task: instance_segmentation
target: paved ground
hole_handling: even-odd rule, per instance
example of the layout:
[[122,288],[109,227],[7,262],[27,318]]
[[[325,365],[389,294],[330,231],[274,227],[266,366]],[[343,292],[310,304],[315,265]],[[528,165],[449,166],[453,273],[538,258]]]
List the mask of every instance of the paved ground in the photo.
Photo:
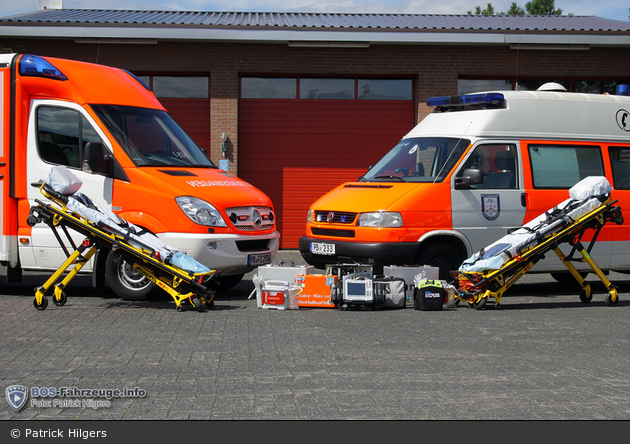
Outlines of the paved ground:
[[[502,309],[475,310],[462,305],[439,312],[425,312],[408,309],[356,312],[312,308],[280,312],[257,309],[255,299],[247,299],[253,289],[251,274],[235,288],[217,296],[215,307],[206,313],[187,311],[179,314],[167,296],[148,302],[122,301],[108,291],[92,291],[89,278],[79,277],[67,288],[68,302],[63,308],[51,304],[41,312],[32,307],[33,288],[46,280],[47,274],[29,274],[20,285],[0,283],[0,379],[3,387],[12,386],[93,389],[139,388],[146,391],[146,397],[111,398],[108,406],[33,406],[33,400],[108,400],[99,397],[33,398],[17,413],[4,400],[0,404],[0,418],[7,420],[31,419],[144,420],[157,419],[280,420],[426,420],[447,419],[551,420],[604,419],[627,420],[630,416],[630,276],[612,273],[610,279],[620,287],[620,301],[617,307],[607,307],[605,289],[595,280],[593,302],[581,304],[576,291],[553,281],[546,275],[527,275],[503,297]],[[296,252],[281,252],[274,262],[292,260],[302,263]]]

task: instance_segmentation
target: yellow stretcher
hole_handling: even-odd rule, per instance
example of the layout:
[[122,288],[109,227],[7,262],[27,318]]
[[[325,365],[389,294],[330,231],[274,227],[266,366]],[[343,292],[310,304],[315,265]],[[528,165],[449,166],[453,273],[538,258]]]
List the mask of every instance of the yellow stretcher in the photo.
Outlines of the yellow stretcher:
[[[575,219],[562,214],[556,214],[552,229],[539,231],[531,230],[535,234],[532,242],[521,247],[512,254],[507,255],[507,260],[497,269],[490,269],[479,271],[472,271],[463,267],[456,271],[451,272],[457,292],[457,302],[462,301],[477,309],[483,308],[490,298],[495,300],[495,307],[499,309],[502,295],[536,264],[548,251],[553,251],[581,286],[579,297],[584,304],[592,301],[592,290],[571,262],[586,262],[605,286],[609,293],[606,301],[608,305],[616,305],[618,301],[617,288],[608,279],[589,254],[603,226],[609,221],[620,225],[624,222],[620,207],[616,206],[617,201],[612,201],[609,194],[600,197],[600,205]],[[596,231],[587,247],[582,244],[582,237],[588,229]],[[570,254],[565,256],[558,246],[566,243],[572,247]],[[477,259],[483,255],[483,250],[477,254]],[[550,227],[549,220],[554,218],[547,218],[546,224]],[[577,251],[582,257],[574,257]]]
[[[54,285],[53,303],[58,306],[65,305],[67,298],[64,289],[96,252],[103,247],[120,252],[128,263],[172,297],[176,304],[177,311],[184,311],[184,302],[188,302],[199,311],[205,311],[213,306],[214,291],[204,284],[210,280],[216,271],[196,273],[178,267],[161,258],[159,253],[148,244],[130,240],[123,227],[119,230],[91,221],[68,209],[68,197],[56,191],[45,183],[40,186],[41,193],[57,205],[46,203],[36,200],[37,205],[32,206],[27,222],[31,226],[41,222],[46,224],[52,229],[55,236],[67,256],[66,260],[43,285],[35,289],[33,304],[37,310],[43,310],[49,305],[45,293]],[[72,229],[86,237],[79,246],[75,245],[67,229]],[[70,254],[57,230],[58,226],[63,231],[70,245],[75,249]],[[75,265],[62,280],[55,284],[71,265]]]

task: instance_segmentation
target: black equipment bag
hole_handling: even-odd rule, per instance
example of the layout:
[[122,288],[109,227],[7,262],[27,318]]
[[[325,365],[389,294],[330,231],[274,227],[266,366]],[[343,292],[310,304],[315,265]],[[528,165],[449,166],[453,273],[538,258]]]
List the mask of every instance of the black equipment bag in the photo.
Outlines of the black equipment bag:
[[445,301],[446,292],[440,280],[422,280],[417,283],[417,285],[414,289],[414,309],[418,310],[427,311],[443,310],[443,305]]

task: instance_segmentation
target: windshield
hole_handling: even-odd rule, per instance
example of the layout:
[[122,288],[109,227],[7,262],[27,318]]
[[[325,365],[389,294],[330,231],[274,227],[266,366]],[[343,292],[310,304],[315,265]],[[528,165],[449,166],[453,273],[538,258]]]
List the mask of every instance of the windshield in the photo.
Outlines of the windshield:
[[216,167],[193,141],[165,111],[127,106],[111,105],[92,105],[92,108],[137,167],[147,166],[200,167]]
[[411,138],[402,140],[362,177],[360,181],[390,181],[413,182],[441,182],[448,174],[470,144],[470,141],[465,139],[423,137],[425,138]]

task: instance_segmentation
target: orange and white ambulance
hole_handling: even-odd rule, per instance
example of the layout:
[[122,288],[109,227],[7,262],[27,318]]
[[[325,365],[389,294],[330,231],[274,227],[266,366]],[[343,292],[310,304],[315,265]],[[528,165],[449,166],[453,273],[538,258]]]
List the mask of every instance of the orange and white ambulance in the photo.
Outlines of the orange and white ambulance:
[[[2,243],[0,247],[0,262],[7,266],[7,280],[20,281],[23,270],[56,270],[67,257],[62,248],[45,223],[30,228],[26,221],[30,206],[42,196],[36,186],[53,165],[66,165],[83,183],[81,192],[126,220],[155,234],[164,241],[185,251],[196,260],[217,271],[218,283],[225,287],[237,283],[246,272],[271,261],[278,249],[280,235],[276,228],[272,201],[260,190],[217,167],[172,119],[151,91],[136,77],[125,70],[82,62],[20,54],[0,54],[0,89],[2,120],[0,143],[0,196]],[[150,290],[150,282],[126,263],[117,252],[104,252],[83,269],[93,272],[95,286],[103,285],[106,279],[117,294],[127,299],[144,299]]]
[[[342,184],[313,203],[309,210],[305,236],[300,239],[299,248],[306,261],[318,267],[337,262],[373,263],[375,268],[386,265],[421,264],[440,267],[440,278],[450,280],[449,271],[456,270],[463,260],[506,234],[509,229],[519,227],[568,198],[568,189],[586,176],[605,176],[614,188],[612,198],[618,200],[622,211],[630,210],[630,98],[626,95],[599,95],[566,92],[559,84],[546,84],[537,91],[497,91],[427,99],[427,104],[436,108],[403,138],[396,146],[356,182]],[[630,216],[623,225],[607,224],[599,235],[591,255],[603,270],[630,272]],[[533,271],[549,272],[560,281],[569,276],[564,266],[555,256],[537,262]],[[585,270],[584,264],[575,264],[579,270]]]

